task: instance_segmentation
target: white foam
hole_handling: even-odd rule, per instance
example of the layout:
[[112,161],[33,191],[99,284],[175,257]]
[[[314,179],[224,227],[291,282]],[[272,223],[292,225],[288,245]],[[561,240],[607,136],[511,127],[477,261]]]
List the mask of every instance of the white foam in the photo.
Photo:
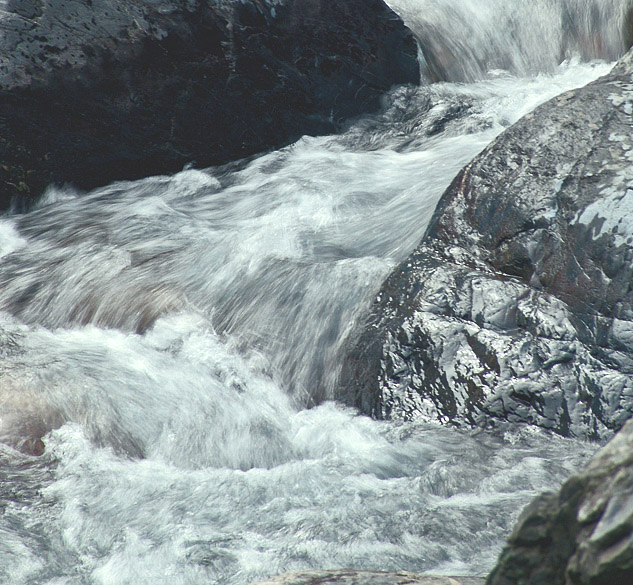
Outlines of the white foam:
[[[44,439],[48,452],[35,463],[0,448],[0,502],[8,504],[0,519],[0,581],[8,584],[93,582],[106,585],[174,583],[242,585],[285,570],[331,567],[436,571],[461,567],[482,575],[490,568],[520,509],[537,490],[554,487],[580,464],[593,448],[538,431],[508,438],[428,426],[375,422],[329,401],[304,411],[310,401],[327,399],[335,387],[345,341],[393,264],[407,257],[422,237],[437,201],[458,170],[511,122],[543,100],[609,68],[568,63],[554,75],[522,80],[502,75],[469,87],[456,84],[395,90],[385,113],[360,120],[342,136],[303,139],[291,147],[258,158],[236,172],[211,169],[112,185],[75,198],[60,198],[30,214],[1,220],[0,299],[0,320],[0,393],[0,418],[10,407],[17,434],[55,427]],[[503,308],[503,299],[488,299],[482,288],[478,311],[491,322]]]
[[27,240],[21,236],[16,228],[14,220],[9,219],[0,219],[0,258],[8,255],[15,251],[19,250],[27,245]]

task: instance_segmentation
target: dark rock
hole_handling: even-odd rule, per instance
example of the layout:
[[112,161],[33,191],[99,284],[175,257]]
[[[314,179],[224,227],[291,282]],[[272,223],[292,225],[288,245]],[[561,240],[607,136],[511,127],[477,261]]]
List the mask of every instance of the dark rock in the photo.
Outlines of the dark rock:
[[584,471],[566,482],[559,493],[539,497],[524,511],[496,567],[487,580],[487,585],[626,585],[633,583],[633,421],[627,423],[611,442],[597,454]]
[[302,135],[334,132],[349,117],[378,108],[381,94],[394,84],[418,83],[417,45],[400,20],[381,0],[289,0],[277,3],[260,0],[214,2],[207,0],[11,0],[1,14],[0,67],[0,208],[6,208],[13,197],[25,205],[51,183],[71,182],[84,190],[118,179],[130,179],[178,170],[192,161],[201,166],[219,164],[291,142]]
[[628,54],[607,77],[548,102],[510,128],[459,174],[441,200],[421,245],[386,281],[348,357],[342,377],[341,398],[378,418],[424,419],[461,424],[531,423],[567,435],[598,439],[611,436],[633,412],[633,54]]

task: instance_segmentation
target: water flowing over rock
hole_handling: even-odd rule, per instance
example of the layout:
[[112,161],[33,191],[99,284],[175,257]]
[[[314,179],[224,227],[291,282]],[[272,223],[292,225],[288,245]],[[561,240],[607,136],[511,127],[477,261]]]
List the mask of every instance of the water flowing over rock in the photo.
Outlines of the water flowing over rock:
[[484,580],[476,578],[454,578],[438,576],[425,576],[404,572],[394,573],[345,570],[337,571],[312,571],[286,574],[257,584],[255,585],[483,585]]
[[629,0],[540,0],[532,2],[510,2],[506,0],[390,0],[390,5],[400,14],[419,40],[423,75],[434,80],[471,81],[485,77],[489,71],[501,69],[522,75],[554,70],[564,60],[579,55],[586,60],[599,58],[615,61],[631,46],[633,5]]
[[441,200],[420,247],[391,274],[378,295],[372,311],[345,365],[341,394],[346,401],[379,418],[416,419],[483,425],[504,421],[538,425],[568,436],[599,438],[611,436],[633,413],[633,264],[633,134],[633,54],[627,54],[609,75],[549,102],[511,127],[458,175]]
[[633,422],[628,422],[610,443],[596,455],[583,472],[569,479],[557,494],[549,493],[536,498],[524,511],[497,566],[487,581],[487,585],[534,585],[549,584],[582,585],[629,585],[633,578]]
[[0,5],[0,208],[6,208],[13,197],[26,204],[49,184],[70,182],[85,190],[117,180],[175,171],[192,162],[202,166],[230,161],[291,142],[303,135],[335,132],[347,118],[378,107],[382,93],[394,84],[419,82],[416,42],[400,20],[381,0],[329,0],[218,2],[207,0],[63,0],[4,0]]

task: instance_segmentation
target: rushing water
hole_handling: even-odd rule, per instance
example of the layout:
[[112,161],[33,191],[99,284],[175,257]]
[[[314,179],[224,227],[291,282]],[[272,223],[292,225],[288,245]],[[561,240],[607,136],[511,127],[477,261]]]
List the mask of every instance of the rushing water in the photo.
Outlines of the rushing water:
[[[521,508],[538,491],[556,486],[584,462],[594,447],[527,428],[509,428],[494,434],[424,425],[376,422],[331,402],[346,336],[368,305],[388,271],[417,245],[438,199],[457,171],[507,126],[550,97],[609,71],[608,63],[572,60],[533,76],[496,71],[469,85],[450,83],[395,89],[380,115],[359,119],[344,135],[304,139],[287,148],[239,164],[113,185],[87,194],[52,188],[30,214],[0,217],[0,529],[0,582],[10,585],[241,584],[291,569],[347,567],[483,575],[489,570]],[[19,453],[39,450],[41,435],[46,448],[41,458]]]
[[633,41],[631,13],[633,6],[632,0],[541,0],[519,1],[497,0],[390,0],[389,4],[400,13],[419,39],[422,55],[422,69],[427,78],[457,81],[472,81],[484,77],[490,70],[501,69],[524,75],[554,70],[562,61],[578,56],[586,60],[597,58],[612,60],[618,58]]

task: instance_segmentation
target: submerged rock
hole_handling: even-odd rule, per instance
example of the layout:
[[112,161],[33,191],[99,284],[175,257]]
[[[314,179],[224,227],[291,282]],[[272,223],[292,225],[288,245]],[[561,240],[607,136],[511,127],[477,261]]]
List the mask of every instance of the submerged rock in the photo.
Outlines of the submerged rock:
[[487,585],[630,585],[633,581],[633,421],[627,423],[611,442],[595,456],[584,471],[568,480],[558,494],[546,494],[538,497],[523,513],[496,567],[487,580]]
[[483,585],[484,580],[476,578],[454,578],[438,576],[425,576],[404,572],[393,573],[346,570],[338,570],[336,571],[314,571],[290,573],[256,584],[257,585],[390,585]]
[[416,42],[401,21],[381,0],[247,0],[243,1],[179,0],[7,0],[0,11],[0,206],[5,209],[13,197],[25,205],[49,184],[70,182],[85,190],[118,179],[130,179],[178,170],[192,162],[202,166],[226,162],[291,142],[304,134],[332,133],[349,117],[378,108],[380,95],[394,84],[419,82]]
[[580,89],[568,92],[544,105],[506,131],[458,175],[441,200],[419,248],[393,272],[383,286],[344,366],[341,398],[378,418],[422,419],[461,424],[494,425],[496,420],[538,425],[564,435],[597,439],[610,436],[633,414],[633,110],[633,54],[629,53],[608,75]]

